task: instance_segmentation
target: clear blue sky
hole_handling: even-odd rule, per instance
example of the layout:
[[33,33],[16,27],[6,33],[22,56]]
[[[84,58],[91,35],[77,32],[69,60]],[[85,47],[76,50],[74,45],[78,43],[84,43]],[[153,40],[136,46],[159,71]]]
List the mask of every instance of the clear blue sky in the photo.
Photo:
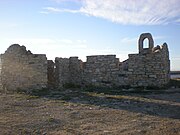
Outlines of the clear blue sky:
[[0,53],[2,53],[12,44],[17,43],[25,46],[34,53],[47,54],[48,59],[54,59],[56,57],[64,57],[77,56],[85,62],[87,55],[104,54],[116,54],[120,59],[120,61],[127,59],[129,53],[138,53],[137,43],[140,33],[149,32],[154,36],[155,45],[161,45],[165,42],[168,44],[170,53],[171,67],[172,70],[180,70],[180,7],[179,9],[180,0],[173,0],[169,1],[165,0],[0,0]]

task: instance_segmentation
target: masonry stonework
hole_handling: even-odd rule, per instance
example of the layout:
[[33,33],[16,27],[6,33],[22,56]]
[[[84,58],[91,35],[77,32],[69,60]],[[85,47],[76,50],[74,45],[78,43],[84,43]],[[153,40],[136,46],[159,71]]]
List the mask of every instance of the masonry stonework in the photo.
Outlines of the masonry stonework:
[[46,55],[40,54],[33,54],[29,51],[27,51],[25,46],[21,46],[17,44],[13,44],[15,45],[10,46],[5,53],[1,55],[1,83],[3,88],[8,90],[23,89],[31,89],[33,88],[38,89],[46,87],[47,83],[47,60]]
[[83,75],[83,82],[87,85],[104,86],[108,86],[117,85],[118,81],[118,78],[117,78],[119,70],[119,65],[120,63],[118,57],[117,59],[115,55],[99,55],[95,56],[87,56],[87,61],[84,66]]
[[[5,53],[0,55],[0,85],[5,89],[30,89],[48,87],[63,87],[67,84],[71,84],[83,86],[90,86],[88,85],[109,87],[118,86],[126,86],[137,87],[141,86],[146,87],[163,87],[167,85],[169,81],[170,66],[169,53],[167,44],[165,42],[163,45],[154,47],[154,42],[151,33],[143,33],[140,37],[138,42],[139,52],[138,54],[129,54],[127,60],[120,62],[116,55],[101,55],[87,56],[87,61],[83,62],[77,57],[64,58],[56,57],[54,62],[46,59],[46,55],[38,54],[33,54],[24,47],[16,44],[9,47]],[[149,47],[144,49],[143,41],[147,38],[149,41]]]
[[56,57],[55,60],[55,74],[57,82],[56,83],[57,87],[62,87],[67,84],[70,84],[81,85],[83,80],[82,81],[83,74],[82,76],[83,72],[83,63],[82,61],[77,58],[79,57],[70,57],[69,59],[67,58],[62,58]]

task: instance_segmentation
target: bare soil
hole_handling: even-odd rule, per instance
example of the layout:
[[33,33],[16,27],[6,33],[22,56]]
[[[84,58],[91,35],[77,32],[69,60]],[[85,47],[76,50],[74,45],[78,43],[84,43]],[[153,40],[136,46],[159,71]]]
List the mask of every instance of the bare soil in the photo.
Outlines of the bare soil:
[[147,91],[115,91],[111,90],[110,93],[108,90],[95,92],[96,91],[89,91],[74,89],[65,89],[67,90],[46,91],[38,93],[25,94],[21,93],[10,93],[0,92],[0,135],[66,135],[180,135],[180,89],[159,90]]

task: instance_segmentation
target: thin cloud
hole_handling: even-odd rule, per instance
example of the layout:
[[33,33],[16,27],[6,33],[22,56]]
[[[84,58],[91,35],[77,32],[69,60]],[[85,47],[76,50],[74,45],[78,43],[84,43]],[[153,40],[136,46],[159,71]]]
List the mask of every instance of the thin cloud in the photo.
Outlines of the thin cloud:
[[178,57],[173,57],[172,60],[180,60],[180,56]]
[[82,44],[86,44],[88,42],[85,40],[77,40],[78,43]]
[[138,38],[129,38],[128,37],[121,39],[121,41],[119,42],[126,44],[136,43],[136,42]]
[[57,3],[70,2],[81,2],[83,0],[50,0],[56,2]]
[[3,22],[3,24],[1,21],[0,26],[0,28],[14,28],[18,27],[18,24],[16,23]]
[[11,43],[17,43],[26,45],[28,44],[38,46],[46,46],[53,47],[51,46],[55,47],[54,46],[64,47],[79,48],[84,48],[88,45],[87,44],[86,40],[78,40],[62,39],[57,39],[41,38],[17,38],[15,39],[5,39],[7,40]]
[[175,21],[180,23],[180,19],[178,19]]
[[41,11],[38,13],[45,14],[49,14],[49,12],[47,11]]
[[65,9],[61,9],[52,7],[47,7],[42,9],[45,9],[45,11],[41,11],[40,13],[47,13],[45,14],[50,13],[58,13],[62,12],[75,13],[80,13],[80,11],[78,10]]
[[163,36],[154,36],[153,39],[156,40],[161,39],[165,39],[167,37]]
[[[120,40],[120,45],[133,45],[138,43],[139,37],[135,37],[131,38],[129,37],[125,37]],[[156,40],[160,40],[166,38],[163,36],[153,36],[153,39]]]
[[180,16],[180,7],[179,9],[180,1],[178,0],[173,0],[169,1],[165,0],[158,1],[160,0],[145,0],[147,1],[141,0],[73,0],[66,0],[68,1],[62,0],[55,0],[53,1],[60,2],[80,2],[82,5],[79,10],[63,9],[51,7],[44,8],[46,11],[51,12],[60,12],[77,13],[81,13],[86,15],[93,16],[106,19],[117,23],[123,24],[144,25],[156,25],[160,24],[179,23],[179,19],[177,20]]
[[[80,56],[85,58],[85,54],[82,55],[82,51],[83,52],[90,49],[86,49],[88,48],[88,43],[86,40],[82,39],[78,40],[67,39],[63,39],[45,38],[16,38],[12,39],[5,39],[5,42],[9,45],[16,43],[17,43],[21,45],[25,45],[27,48],[27,49],[32,51],[32,53],[37,54],[46,54],[48,58],[54,60],[55,57],[61,57]],[[4,53],[4,52],[6,48],[4,48],[4,51],[1,52]],[[2,48],[0,49],[1,51],[2,49]],[[72,51],[69,51],[70,50]]]

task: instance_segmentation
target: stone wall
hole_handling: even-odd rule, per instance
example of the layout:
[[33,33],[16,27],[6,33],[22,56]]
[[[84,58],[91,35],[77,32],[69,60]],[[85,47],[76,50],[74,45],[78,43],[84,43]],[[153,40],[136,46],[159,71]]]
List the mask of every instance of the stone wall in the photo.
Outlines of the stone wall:
[[[154,42],[152,37],[150,33],[145,33],[141,35],[139,39],[139,54],[129,54],[128,65],[128,72],[127,72],[129,80],[129,85],[137,87],[138,86],[151,86],[162,87],[166,85],[169,81],[170,75],[169,77],[170,71],[170,66],[169,53],[168,48],[166,43],[165,43],[161,46],[157,45],[159,46],[154,47]],[[149,48],[144,48],[143,46],[143,42],[146,37],[148,38],[149,42]]]
[[[166,43],[165,43],[161,46],[157,45],[159,46],[154,47],[154,42],[151,34],[149,33],[144,33],[140,36],[138,44],[139,48],[139,53],[137,54],[129,54],[129,58],[123,62],[119,62],[119,59],[114,55],[103,55],[91,56],[87,56],[87,62],[85,62],[85,65],[83,69],[83,82],[85,85],[106,86],[121,86],[142,87],[140,86],[148,87],[146,86],[153,87],[162,87],[168,84],[170,76],[169,77],[170,71],[170,64],[168,47]],[[149,47],[145,49],[143,43],[146,38],[149,40]]]
[[2,69],[2,58],[1,60],[2,54],[0,54],[0,91],[3,87],[2,86],[2,73],[1,75]]
[[48,63],[47,72],[48,70],[47,75],[48,83],[48,87],[53,87],[51,88],[56,87],[56,79],[55,68],[55,64],[52,60],[48,60]]
[[[0,55],[0,85],[5,89],[37,89],[49,86],[50,87],[63,87],[68,84],[81,85],[79,86],[89,85],[110,87],[117,86],[130,86],[135,87],[144,86],[142,87],[153,86],[162,87],[168,84],[170,76],[170,64],[168,47],[166,43],[161,46],[154,47],[154,42],[151,33],[144,33],[140,36],[138,44],[139,48],[139,53],[135,54],[129,54],[129,58],[121,63],[115,55],[103,55],[87,56],[87,61],[83,62],[76,57],[62,58],[56,57],[54,63],[51,59],[47,61],[46,55],[40,54],[33,54],[29,51],[27,51],[25,47],[15,44],[9,47],[5,53]],[[149,47],[144,49],[143,41],[147,38],[149,41]]]
[[56,80],[57,80],[56,84],[58,87],[62,87],[66,84],[68,84],[81,85],[82,83],[82,74],[83,62],[76,57],[64,58],[60,58],[56,57],[55,60],[55,68]]
[[170,68],[169,70],[170,64],[167,46],[168,45],[164,44],[157,50],[146,53],[133,54],[129,54],[128,65],[128,72],[129,84],[132,86],[153,86],[162,87],[168,83],[169,81],[169,74]]
[[120,63],[118,58],[116,58],[116,55],[97,55],[95,56],[87,56],[87,61],[84,65],[83,74],[83,81],[85,85],[89,85],[104,86],[111,86],[116,84],[117,80],[117,73],[119,70],[119,63]]
[[69,59],[67,58],[57,58],[59,57],[55,58],[55,65],[56,79],[57,80],[56,85],[59,87],[63,87],[63,85],[69,83],[70,81],[69,65]]
[[2,62],[1,81],[2,84],[4,89],[10,90],[21,89],[39,89],[47,86],[47,60],[46,55],[40,54],[33,54],[29,51],[26,50],[25,46],[21,46],[17,44],[13,44],[15,45],[10,46],[5,53],[1,55]]
[[82,61],[77,58],[79,57],[70,57],[69,62],[69,68],[70,78],[70,82],[71,84],[80,85],[82,84],[82,79],[83,75],[82,77],[83,71],[83,62]]

